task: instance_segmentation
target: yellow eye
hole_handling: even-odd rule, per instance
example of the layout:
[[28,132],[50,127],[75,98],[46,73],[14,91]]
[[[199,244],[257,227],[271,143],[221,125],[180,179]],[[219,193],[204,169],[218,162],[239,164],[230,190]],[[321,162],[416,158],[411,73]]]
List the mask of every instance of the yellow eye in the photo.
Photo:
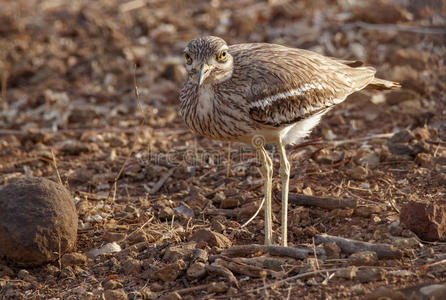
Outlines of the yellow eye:
[[224,62],[226,61],[228,56],[227,51],[225,48],[224,50],[220,51],[219,55],[218,56],[218,61],[220,62]]
[[192,60],[191,56],[187,53],[183,54],[185,55],[186,62],[189,66],[190,65],[192,64]]

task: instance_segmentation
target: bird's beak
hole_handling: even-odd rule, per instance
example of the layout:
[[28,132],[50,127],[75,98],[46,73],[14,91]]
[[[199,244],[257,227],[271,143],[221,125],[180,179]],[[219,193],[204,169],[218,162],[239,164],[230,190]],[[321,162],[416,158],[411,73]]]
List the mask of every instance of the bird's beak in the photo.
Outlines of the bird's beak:
[[199,87],[205,79],[206,79],[210,72],[211,68],[210,66],[205,63],[204,63],[202,64],[201,64],[198,76],[198,78],[197,83]]

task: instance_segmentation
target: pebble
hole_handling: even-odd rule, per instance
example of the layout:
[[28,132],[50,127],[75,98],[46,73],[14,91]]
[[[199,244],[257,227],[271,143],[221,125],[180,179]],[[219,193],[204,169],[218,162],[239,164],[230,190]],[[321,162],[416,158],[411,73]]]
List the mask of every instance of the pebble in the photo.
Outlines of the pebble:
[[104,233],[103,237],[103,241],[108,242],[114,242],[118,241],[123,240],[125,239],[127,235],[126,233],[116,232],[114,232],[108,231]]
[[376,252],[372,251],[360,251],[362,252],[353,253],[348,259],[350,264],[358,266],[365,266],[376,265],[378,262],[378,258]]
[[87,258],[84,254],[75,252],[71,253],[68,253],[63,255],[61,261],[62,259],[62,265],[65,266],[83,265],[87,262]]
[[420,246],[420,242],[415,238],[414,237],[410,238],[397,238],[393,239],[392,244],[396,247],[400,249],[414,248]]
[[385,271],[383,269],[379,268],[370,268],[366,269],[361,269],[357,271],[357,278],[359,282],[364,283],[376,281],[383,280],[385,275]]
[[356,266],[348,266],[350,267],[343,268],[339,270],[336,271],[335,276],[349,280],[356,278],[356,276],[358,269]]
[[135,274],[141,273],[142,269],[142,265],[140,261],[136,259],[130,258],[123,263],[123,270],[126,275]]
[[102,283],[103,288],[106,290],[110,290],[119,289],[123,287],[123,285],[119,282],[112,279],[108,279]]
[[222,234],[206,229],[201,229],[194,232],[191,238],[192,241],[199,242],[203,242],[207,243],[210,247],[214,246],[221,249],[225,249],[231,247],[232,243],[227,237]]
[[119,252],[122,250],[120,245],[115,242],[111,242],[113,243],[108,243],[102,247],[98,249],[89,250],[88,255],[94,257],[105,254],[106,253],[114,253]]
[[404,129],[394,134],[389,141],[389,142],[393,144],[398,143],[407,143],[414,139],[414,134],[410,131],[406,129]]
[[143,242],[147,242],[148,238],[147,239],[147,235],[144,231],[140,230],[139,230],[132,233],[127,237],[127,241],[128,241],[130,245],[132,245]]
[[340,258],[341,250],[339,246],[334,242],[329,242],[331,243],[325,243],[324,242],[323,247],[326,253],[328,259],[338,259]]
[[438,202],[426,203],[411,201],[402,206],[400,213],[400,223],[415,233],[423,240],[430,241],[446,241],[446,204]]
[[358,180],[363,180],[366,178],[367,178],[368,173],[367,169],[361,166],[355,166],[347,171],[347,172],[353,179]]
[[158,298],[160,300],[181,300],[182,298],[180,294],[176,292],[171,292],[171,293],[164,295]]
[[354,215],[366,218],[370,218],[373,214],[377,214],[381,212],[382,212],[382,208],[381,208],[377,206],[361,206],[354,209]]
[[117,289],[115,290],[107,290],[104,292],[104,296],[105,300],[126,300],[128,299],[127,295],[123,289]]
[[186,268],[186,264],[183,260],[179,260],[175,262],[168,264],[163,267],[162,267],[155,272],[155,277],[165,282],[171,282],[177,279],[183,272]]
[[189,267],[187,271],[187,275],[188,279],[193,280],[199,279],[205,276],[206,274],[206,268],[205,263],[197,261],[198,262],[195,262]]
[[229,288],[228,284],[226,282],[222,281],[218,282],[214,282],[210,283],[207,289],[207,292],[210,293],[222,293],[226,292]]

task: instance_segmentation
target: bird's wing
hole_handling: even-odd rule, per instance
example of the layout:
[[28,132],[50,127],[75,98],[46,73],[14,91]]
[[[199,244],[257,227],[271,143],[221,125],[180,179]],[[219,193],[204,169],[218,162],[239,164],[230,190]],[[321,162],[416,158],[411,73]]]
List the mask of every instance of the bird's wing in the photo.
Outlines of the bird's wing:
[[[234,68],[233,77],[240,77],[237,81],[245,83],[249,94],[248,99],[250,116],[257,122],[276,127],[291,124],[317,113],[325,111],[334,105],[341,102],[350,94],[367,86],[374,79],[375,69],[368,67],[356,67],[362,65],[358,62],[346,61],[326,57],[310,51],[269,44],[241,44],[231,46],[230,51],[234,58]],[[250,70],[244,72],[237,70]]]

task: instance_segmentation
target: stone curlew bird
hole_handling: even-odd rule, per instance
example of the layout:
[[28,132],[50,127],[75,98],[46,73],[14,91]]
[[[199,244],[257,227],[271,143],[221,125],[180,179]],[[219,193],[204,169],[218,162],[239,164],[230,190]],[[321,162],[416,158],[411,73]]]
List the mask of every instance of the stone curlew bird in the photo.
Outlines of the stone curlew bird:
[[250,143],[256,147],[262,162],[262,174],[264,178],[265,210],[265,245],[272,245],[272,223],[271,200],[273,166],[270,158],[264,147],[265,143],[276,142],[280,156],[280,172],[282,184],[282,230],[281,245],[287,246],[287,214],[290,166],[286,156],[285,145],[295,143],[309,134],[320,121],[322,116],[337,104],[343,102],[348,95],[365,88],[392,89],[399,87],[398,83],[376,78],[374,68],[362,65],[360,61],[349,61],[324,56],[311,51],[264,43],[251,43],[228,45],[222,38],[207,35],[190,41],[184,51],[188,76],[180,95],[180,114],[189,128],[196,133],[212,139]]

